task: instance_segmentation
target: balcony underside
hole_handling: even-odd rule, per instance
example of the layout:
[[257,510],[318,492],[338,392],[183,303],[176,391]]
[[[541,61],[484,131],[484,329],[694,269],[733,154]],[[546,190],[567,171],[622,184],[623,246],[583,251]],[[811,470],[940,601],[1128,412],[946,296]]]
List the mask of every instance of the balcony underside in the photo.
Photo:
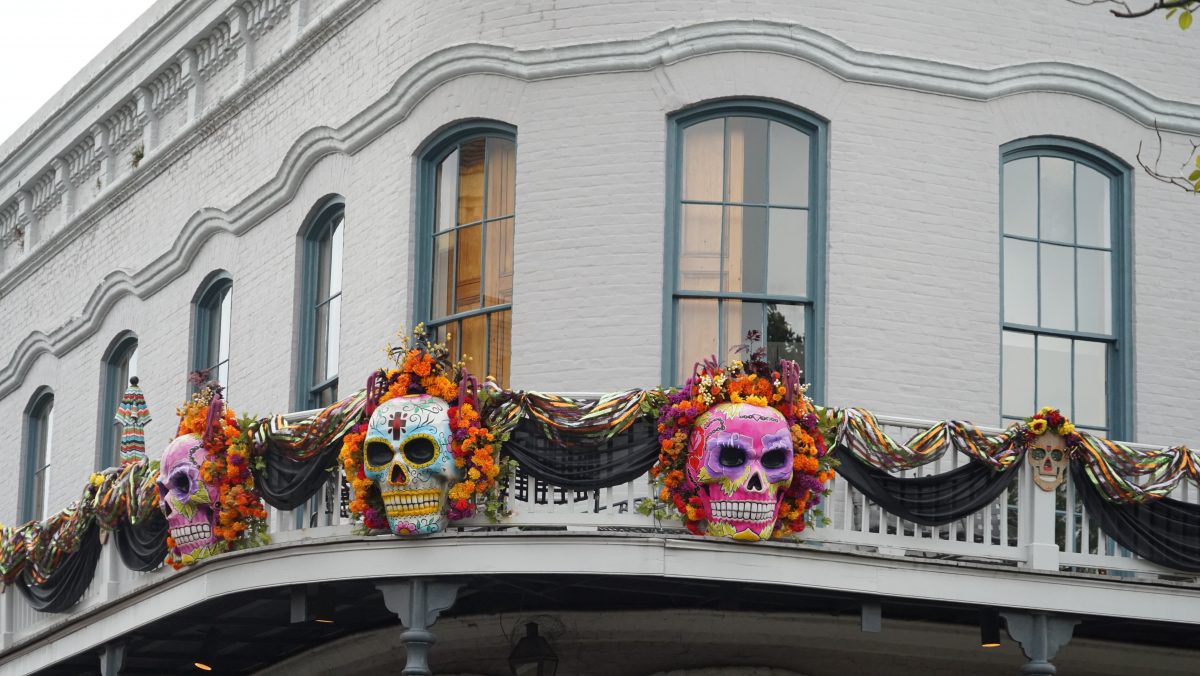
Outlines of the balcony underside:
[[[401,631],[395,616],[387,611],[373,583],[398,577],[453,577],[467,581],[458,601],[432,629],[442,638],[433,658],[437,673],[482,669],[482,664],[452,662],[454,642],[497,633],[468,628],[503,621],[506,628],[533,613],[569,614],[585,634],[591,622],[606,622],[611,611],[654,612],[694,609],[747,614],[747,622],[766,613],[802,614],[821,626],[856,621],[863,602],[882,603],[885,636],[893,622],[920,620],[943,623],[960,635],[964,659],[975,659],[979,606],[1060,613],[1082,618],[1075,637],[1136,643],[1133,654],[1154,654],[1153,646],[1194,645],[1192,624],[1200,622],[1200,590],[1190,586],[1068,573],[1051,573],[962,562],[847,552],[825,542],[751,545],[658,533],[493,530],[449,533],[421,540],[352,536],[346,526],[303,530],[304,536],[263,548],[208,560],[182,573],[159,571],[145,587],[55,625],[8,655],[2,667],[15,673],[83,673],[96,670],[98,648],[117,640],[129,646],[125,674],[169,673],[187,667],[211,627],[218,626],[227,673],[251,673],[326,643],[332,659],[353,663],[356,653],[334,649],[337,640],[353,641],[377,629],[378,645],[389,645]],[[338,600],[336,624],[289,623],[291,588],[308,583],[332,583]],[[709,625],[662,625],[654,643],[742,624],[705,614]],[[805,660],[784,654],[781,662],[744,660],[736,663],[802,668]],[[855,633],[838,648],[853,652],[858,641],[877,636]],[[479,660],[502,660],[508,649],[497,647]],[[930,641],[946,632],[908,628]],[[696,664],[731,658],[719,649]],[[393,649],[379,656],[380,664],[399,659]],[[653,673],[652,669],[630,664],[628,673]],[[1001,660],[1009,674],[1021,660]],[[706,646],[699,634],[689,645]],[[764,648],[753,655],[774,655]]]

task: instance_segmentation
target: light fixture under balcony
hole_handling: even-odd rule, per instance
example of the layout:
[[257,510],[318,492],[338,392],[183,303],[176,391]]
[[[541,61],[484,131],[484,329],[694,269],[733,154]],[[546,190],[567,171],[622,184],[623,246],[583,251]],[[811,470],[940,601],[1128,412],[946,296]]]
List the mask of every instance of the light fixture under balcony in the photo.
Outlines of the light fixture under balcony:
[[990,609],[981,610],[980,617],[980,647],[989,648],[1001,647],[1000,631],[999,614],[996,610]]
[[526,635],[520,639],[509,656],[509,663],[513,676],[555,676],[558,664],[557,656],[547,640],[538,634],[538,626],[536,622],[527,622],[526,627]]

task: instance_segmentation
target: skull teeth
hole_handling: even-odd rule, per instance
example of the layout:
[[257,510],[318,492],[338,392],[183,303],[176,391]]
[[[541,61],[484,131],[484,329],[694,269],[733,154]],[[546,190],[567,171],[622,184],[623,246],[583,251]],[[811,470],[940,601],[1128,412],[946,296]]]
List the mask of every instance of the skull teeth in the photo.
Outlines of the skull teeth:
[[774,520],[775,502],[747,501],[738,501],[727,500],[710,502],[710,518],[715,521],[728,521],[764,523]]
[[442,495],[439,490],[401,490],[382,493],[388,517],[418,516],[438,513],[441,509]]
[[174,540],[177,546],[181,546],[198,542],[205,542],[212,539],[212,533],[211,526],[206,523],[172,527],[170,530],[171,536]]

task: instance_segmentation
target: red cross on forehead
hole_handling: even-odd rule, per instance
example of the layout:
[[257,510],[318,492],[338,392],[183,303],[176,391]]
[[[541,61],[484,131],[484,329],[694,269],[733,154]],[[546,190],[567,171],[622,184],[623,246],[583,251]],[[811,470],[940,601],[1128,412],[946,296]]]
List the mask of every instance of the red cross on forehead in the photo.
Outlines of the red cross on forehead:
[[405,413],[400,411],[396,411],[389,416],[388,425],[394,440],[398,441],[404,433],[407,421]]

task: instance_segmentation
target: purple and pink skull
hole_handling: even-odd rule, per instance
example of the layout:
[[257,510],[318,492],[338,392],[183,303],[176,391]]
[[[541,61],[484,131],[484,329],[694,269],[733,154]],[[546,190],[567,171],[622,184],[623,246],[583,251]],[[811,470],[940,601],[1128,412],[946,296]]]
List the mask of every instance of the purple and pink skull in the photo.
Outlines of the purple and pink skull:
[[780,412],[773,408],[743,404],[718,404],[697,419],[690,440],[687,477],[697,488],[705,515],[707,535],[752,541],[771,538],[782,499],[793,478],[793,448],[788,422]]
[[160,507],[166,516],[171,537],[175,543],[170,555],[177,561],[186,565],[206,557],[225,551],[224,541],[218,542],[214,532],[219,494],[217,485],[204,482],[200,470],[209,455],[198,434],[188,434],[176,438],[166,449],[161,460],[157,484],[160,496]]

